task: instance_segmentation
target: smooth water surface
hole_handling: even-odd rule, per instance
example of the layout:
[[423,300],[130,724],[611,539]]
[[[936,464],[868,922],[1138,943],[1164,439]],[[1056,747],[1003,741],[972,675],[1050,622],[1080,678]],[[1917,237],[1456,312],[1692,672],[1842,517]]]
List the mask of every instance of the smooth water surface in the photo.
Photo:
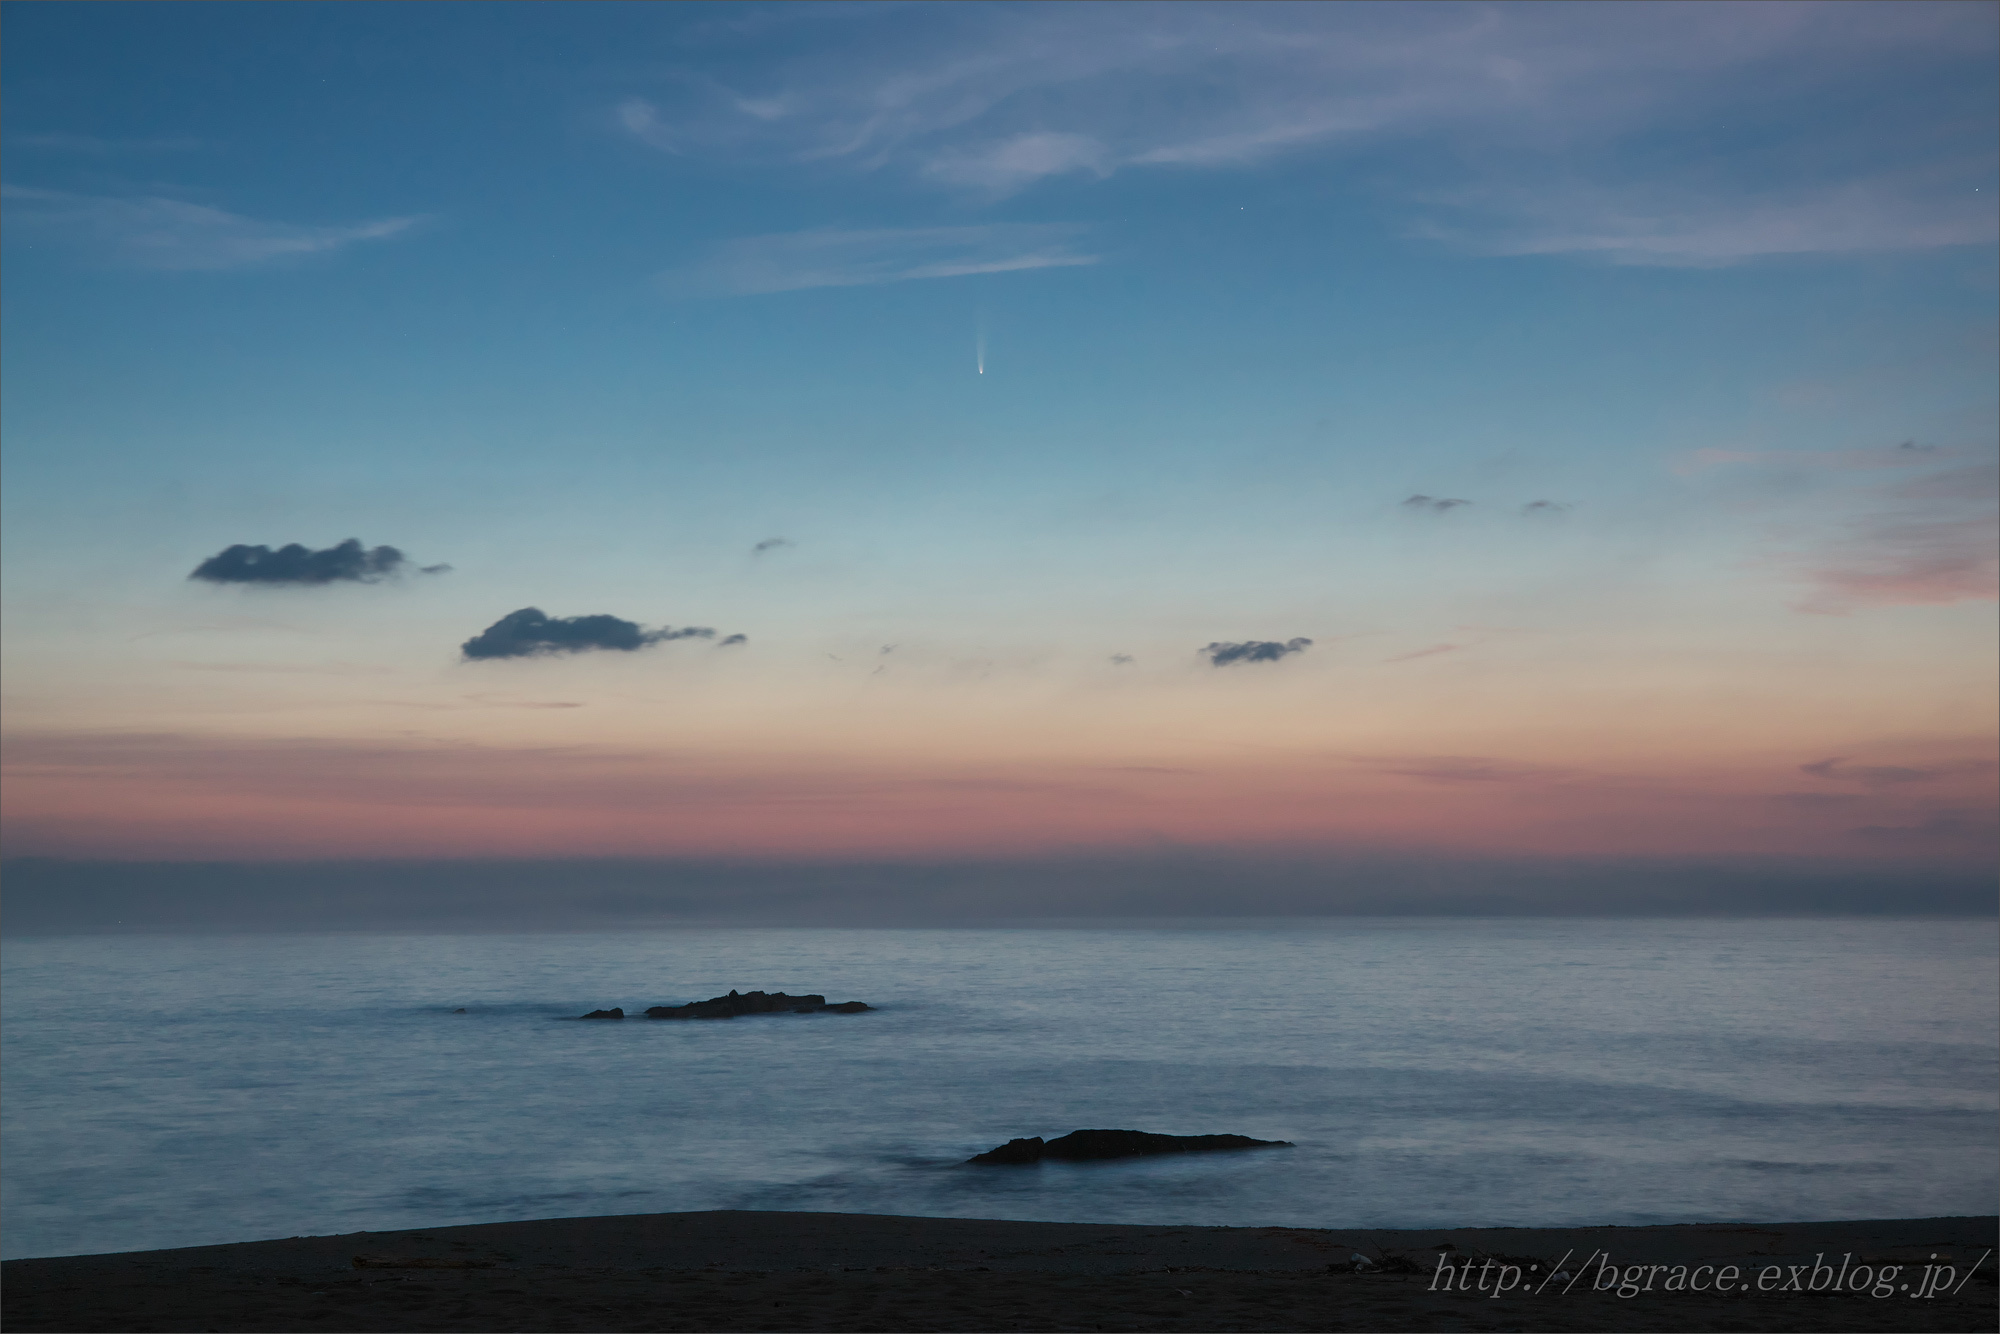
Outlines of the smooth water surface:
[[[1820,1219],[1990,1213],[1996,1189],[1996,926],[1991,921],[1341,920],[1186,927],[1024,930],[692,930],[594,935],[78,937],[5,943],[4,1241],[7,1256],[94,1252],[513,1219],[730,1207],[1098,1221],[1375,1227]],[[963,1158],[1011,1138],[1095,1127],[1288,1139],[1294,1150],[1008,1169],[962,1167]],[[878,1005],[877,1014],[757,1017],[723,1022],[567,1022],[590,1008],[686,1002],[737,988],[814,992]]]

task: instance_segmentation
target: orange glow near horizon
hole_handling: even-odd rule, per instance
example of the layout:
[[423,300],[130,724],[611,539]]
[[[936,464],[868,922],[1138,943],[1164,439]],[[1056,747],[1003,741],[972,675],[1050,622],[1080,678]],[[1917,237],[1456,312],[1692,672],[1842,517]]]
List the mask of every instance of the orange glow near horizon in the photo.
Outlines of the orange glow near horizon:
[[10,856],[141,860],[548,857],[983,858],[1179,846],[1322,849],[1471,856],[1791,856],[1957,863],[1982,856],[1993,802],[1995,705],[1985,680],[1987,608],[1901,609],[1859,642],[1843,618],[1792,616],[1753,653],[1662,620],[1560,635],[1468,628],[1449,651],[1388,652],[1365,640],[1330,641],[1291,661],[1218,670],[1184,652],[1150,654],[1131,667],[1077,660],[969,662],[911,645],[890,656],[687,659],[611,656],[441,668],[386,658],[366,671],[190,668],[176,660],[59,675],[42,666],[18,673],[6,762],[5,841]]
[[1179,845],[1285,847],[1507,856],[1854,856],[1956,861],[1980,854],[1976,814],[1990,804],[1994,767],[1972,740],[1911,750],[1894,763],[1827,757],[1804,767],[1789,757],[1733,764],[1575,767],[1474,756],[1300,754],[1103,765],[1061,760],[945,764],[911,757],[867,762],[681,754],[429,745],[182,744],[167,738],[17,740],[7,800],[9,849],[15,855],[126,859],[683,856],[773,859],[1002,856]]

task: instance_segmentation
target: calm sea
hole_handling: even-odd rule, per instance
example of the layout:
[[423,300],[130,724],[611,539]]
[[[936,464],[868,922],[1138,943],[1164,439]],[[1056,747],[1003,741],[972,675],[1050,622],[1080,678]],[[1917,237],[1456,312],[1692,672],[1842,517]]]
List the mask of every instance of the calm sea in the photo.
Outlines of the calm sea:
[[[1991,1213],[1996,1192],[1996,925],[1989,921],[1341,920],[1036,930],[692,930],[586,935],[83,937],[9,940],[4,946],[4,1240],[6,1256],[79,1253],[556,1216],[741,1207],[1088,1221],[1375,1227],[1821,1219]],[[963,1168],[962,1159],[1011,1138],[1098,1127],[1291,1139],[1295,1150],[1019,1169]],[[880,1007],[866,1016],[778,1016],[719,1022],[564,1023],[589,1008],[686,1002],[735,988],[819,992]]]

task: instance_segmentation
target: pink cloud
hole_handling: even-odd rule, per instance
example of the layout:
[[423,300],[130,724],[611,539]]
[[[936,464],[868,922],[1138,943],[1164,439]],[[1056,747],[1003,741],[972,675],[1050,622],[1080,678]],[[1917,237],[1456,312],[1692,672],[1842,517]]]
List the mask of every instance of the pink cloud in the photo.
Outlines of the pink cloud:
[[1941,605],[1964,601],[1990,601],[2000,596],[2000,553],[1996,552],[1996,518],[1990,513],[1971,517],[1886,519],[1862,526],[1852,537],[1809,562],[1805,573],[1817,586],[1816,594],[1800,605],[1800,610],[1824,614],[1842,614],[1862,606]]
[[[1782,496],[1809,507],[1787,524],[1787,550],[1773,561],[1810,585],[1813,591],[1796,605],[1797,611],[1838,615],[1869,607],[1989,601],[2000,595],[2000,470],[1991,459],[1968,460],[1969,450],[1907,442],[1888,447],[1826,451],[1702,449],[1684,458],[1676,468],[1683,476],[1729,466],[1747,466],[1789,483]],[[1723,504],[1769,500],[1754,486],[1714,496]],[[1800,542],[1801,519],[1809,520],[1821,536]],[[1870,477],[1866,474],[1901,469],[1922,469],[1899,477]]]
[[[1768,771],[1725,764],[1696,771],[1636,755],[1605,756],[1586,770],[1504,755],[1262,756],[1175,773],[1154,762],[1120,766],[1114,757],[979,762],[920,756],[852,758],[573,746],[493,746],[410,741],[43,733],[9,741],[8,846],[15,855],[149,860],[562,856],[724,856],[746,858],[1022,855],[1173,843],[1497,855],[1823,854],[1860,828],[1923,829],[1934,814],[1978,808],[1991,773],[1940,769],[1934,782],[1868,782],[1888,771],[1830,763],[1828,773],[1861,789],[1853,801],[1770,800]],[[1953,839],[1908,837],[1898,857],[1957,856]]]

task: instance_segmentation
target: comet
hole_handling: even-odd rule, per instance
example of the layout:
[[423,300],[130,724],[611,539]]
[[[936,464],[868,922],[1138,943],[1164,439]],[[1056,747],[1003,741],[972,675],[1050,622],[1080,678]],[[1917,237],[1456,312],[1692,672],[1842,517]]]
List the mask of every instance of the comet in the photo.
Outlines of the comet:
[[984,314],[982,310],[978,315],[976,329],[976,363],[977,373],[983,376],[986,345],[986,335]]

